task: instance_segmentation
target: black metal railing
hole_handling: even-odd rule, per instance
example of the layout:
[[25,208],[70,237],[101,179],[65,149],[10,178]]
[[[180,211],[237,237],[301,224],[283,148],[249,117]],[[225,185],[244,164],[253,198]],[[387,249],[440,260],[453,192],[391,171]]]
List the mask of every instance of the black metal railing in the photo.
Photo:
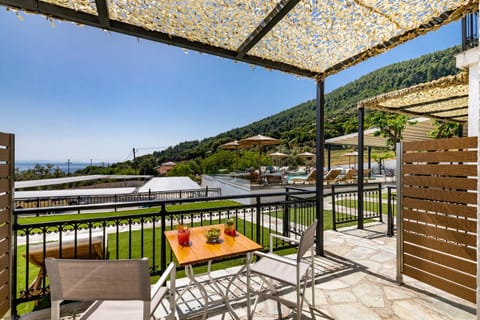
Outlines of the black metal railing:
[[201,189],[177,190],[150,192],[120,194],[92,195],[66,196],[48,196],[40,197],[16,198],[14,202],[15,208],[21,209],[24,208],[31,208],[54,207],[95,204],[133,202],[152,200],[170,200],[190,198],[216,197],[221,196],[221,188],[207,188]]
[[[25,313],[33,302],[48,298],[48,281],[44,278],[43,261],[46,256],[68,258],[125,259],[149,257],[151,275],[159,275],[174,258],[164,236],[165,231],[175,229],[177,224],[185,224],[191,227],[203,225],[221,224],[230,218],[235,220],[238,231],[260,244],[267,250],[270,232],[287,236],[298,237],[304,229],[316,219],[316,191],[288,187],[285,192],[235,196],[188,198],[169,200],[153,200],[55,207],[15,209],[13,218],[14,244],[13,256],[16,262],[13,266],[14,281],[12,286],[14,315]],[[356,206],[356,187],[351,185],[334,185],[324,190],[326,197],[331,197],[334,210],[334,229],[345,222],[357,221]],[[381,200],[381,184],[365,184],[364,197],[364,215],[366,219],[382,217]],[[179,209],[170,204],[205,203],[218,200],[243,200],[252,204],[242,204],[200,209]],[[289,248],[291,244],[276,240],[273,245],[276,250]],[[135,213],[123,209],[140,209]],[[63,219],[55,219],[57,215],[62,215]],[[91,212],[97,213],[92,217]]]
[[[337,226],[344,224],[358,222],[358,216],[357,212],[358,204],[358,193],[356,185],[338,185],[332,184],[330,187],[330,192],[329,196],[331,200],[332,220],[333,230],[337,230]],[[364,184],[363,199],[364,219],[372,219],[377,218],[383,223],[382,208],[382,183],[370,183],[368,184]]]
[[479,37],[478,30],[478,11],[474,13],[469,14],[462,18],[462,52],[467,50],[478,46]]
[[396,187],[394,186],[388,186],[387,189],[387,200],[388,198],[387,206],[388,210],[387,215],[387,235],[391,237],[394,236],[394,227],[395,229],[394,220],[394,216],[396,212]]
[[[288,223],[290,230],[299,231],[315,220],[315,191],[290,191],[286,200],[278,201],[271,201],[272,197],[286,197],[286,192],[257,195],[217,197],[195,199],[155,200],[106,204],[81,205],[73,206],[22,209],[14,210],[14,256],[16,262],[13,266],[14,279],[12,288],[14,312],[15,316],[23,312],[27,302],[36,301],[48,298],[48,283],[44,276],[43,261],[46,256],[65,258],[126,259],[148,257],[151,265],[151,275],[159,275],[173,259],[172,253],[164,238],[164,231],[174,229],[178,223],[194,226],[218,224],[224,223],[229,217],[236,221],[237,230],[260,244],[265,248],[269,247],[269,233],[283,234],[285,229],[283,223],[286,210],[290,219]],[[168,205],[176,203],[206,202],[216,200],[231,200],[254,197],[254,204],[202,209],[191,209],[171,212]],[[116,208],[134,208],[145,207],[140,213],[127,215],[120,212],[114,213]],[[273,245],[277,249],[289,248],[290,244],[277,240]],[[34,222],[42,218],[51,220],[61,213],[65,219],[54,221]],[[98,213],[95,218],[82,213],[103,212],[100,218]],[[64,215],[70,212],[82,214]]]

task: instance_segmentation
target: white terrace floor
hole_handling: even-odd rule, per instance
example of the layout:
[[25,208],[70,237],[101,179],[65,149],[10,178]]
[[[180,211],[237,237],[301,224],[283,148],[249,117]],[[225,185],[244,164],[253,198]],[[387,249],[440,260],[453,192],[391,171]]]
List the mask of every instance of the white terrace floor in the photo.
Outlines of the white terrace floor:
[[[345,229],[338,232],[328,230],[325,234],[325,257],[315,257],[316,271],[315,307],[312,312],[305,306],[302,319],[339,319],[352,320],[375,319],[423,319],[427,320],[464,319],[476,319],[475,305],[407,277],[404,277],[404,282],[401,286],[395,282],[396,272],[396,239],[385,237],[386,229],[385,224],[368,225],[367,230]],[[190,311],[201,307],[201,297],[196,290],[192,290],[193,297],[179,301],[178,310],[181,317],[187,316]],[[264,301],[257,308],[254,319],[278,319],[276,303]],[[245,277],[241,277],[233,293],[239,295],[233,306],[241,320],[246,318],[246,310],[243,293]],[[210,311],[207,319],[232,319],[221,304],[217,309]],[[236,272],[237,268],[215,272],[221,283],[225,283],[231,274]],[[292,319],[295,314],[287,308],[283,308],[284,319]],[[186,279],[177,279],[180,291]],[[295,301],[293,292],[284,292]],[[307,295],[311,297],[311,290],[307,289]],[[44,317],[31,317],[27,319],[39,319]],[[215,300],[213,293],[209,298]]]

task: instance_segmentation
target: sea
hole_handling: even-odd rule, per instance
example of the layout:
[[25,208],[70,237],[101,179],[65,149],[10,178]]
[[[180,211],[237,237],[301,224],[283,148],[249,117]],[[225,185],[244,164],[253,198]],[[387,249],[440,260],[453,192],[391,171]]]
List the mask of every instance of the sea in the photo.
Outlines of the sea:
[[[24,170],[32,169],[38,164],[42,166],[46,166],[48,164],[53,164],[54,168],[58,167],[67,174],[69,169],[71,174],[77,170],[82,169],[90,165],[90,162],[75,162],[71,161],[68,165],[67,161],[63,162],[43,160],[29,160],[27,161],[15,161],[15,168],[17,168],[21,171],[26,171]],[[96,163],[92,163],[92,165],[100,165]]]

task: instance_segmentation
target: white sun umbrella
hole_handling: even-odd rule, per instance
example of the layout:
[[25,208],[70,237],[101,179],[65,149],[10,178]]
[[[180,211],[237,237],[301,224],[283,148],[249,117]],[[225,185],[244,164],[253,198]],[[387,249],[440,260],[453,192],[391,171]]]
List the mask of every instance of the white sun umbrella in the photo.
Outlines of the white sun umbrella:
[[263,146],[268,145],[274,145],[281,144],[282,141],[278,139],[262,135],[257,135],[251,137],[240,140],[239,142],[242,147],[246,147],[257,146],[258,148],[258,157],[259,179],[260,184],[261,182],[261,151]]
[[[358,152],[356,151],[352,151],[354,152],[350,152],[343,154],[343,156],[348,157],[349,161],[349,164],[348,166],[350,169],[351,157],[358,157]],[[353,162],[356,163],[356,162],[357,161]]]
[[[314,158],[316,155],[314,153],[308,152],[303,152],[299,154],[296,155],[299,157],[301,157],[309,159]],[[313,165],[311,164],[309,163],[309,165]]]
[[315,154],[310,152],[304,152],[297,155],[297,156],[301,157],[310,158],[315,157]]
[[273,152],[275,153],[271,153],[268,155],[274,159],[278,159],[278,161],[277,165],[279,166],[280,161],[283,157],[284,158],[288,157],[288,155],[284,153],[278,152]]
[[241,147],[240,143],[236,140],[220,145],[219,147],[223,149],[228,149],[235,150],[235,159],[236,157],[235,166],[235,171],[237,171],[238,167],[238,158],[239,148],[241,148]]

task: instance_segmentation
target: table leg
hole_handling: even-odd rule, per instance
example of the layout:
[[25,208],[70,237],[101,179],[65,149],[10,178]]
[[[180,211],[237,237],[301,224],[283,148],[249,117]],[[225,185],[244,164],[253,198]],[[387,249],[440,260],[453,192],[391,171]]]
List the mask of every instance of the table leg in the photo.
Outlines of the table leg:
[[247,314],[247,319],[250,320],[251,318],[250,298],[250,264],[253,258],[253,253],[249,252],[248,254],[247,252],[246,270],[246,274],[247,274],[246,278],[247,286],[246,290],[247,290],[246,294]]
[[209,261],[208,268],[208,274],[210,282],[214,285],[219,294],[223,299],[228,312],[234,319],[238,320],[240,319],[233,309],[230,303],[229,297],[230,287],[235,279],[239,276],[238,275],[242,273],[245,266],[242,267],[237,274],[232,277],[229,281],[228,285],[227,285],[225,294],[224,295],[216,280],[212,277],[211,276],[211,261]]
[[253,258],[253,253],[249,252],[247,252],[246,256],[246,260],[245,264],[241,267],[237,274],[232,277],[229,282],[226,289],[225,298],[226,305],[229,312],[236,320],[240,319],[233,309],[232,308],[229,301],[229,296],[230,288],[235,279],[246,270],[247,276],[247,288],[246,295],[247,301],[246,299],[247,305],[247,314],[249,318],[250,316],[250,300],[249,293],[250,279],[249,275],[250,271],[250,264]]
[[208,311],[208,296],[205,288],[201,283],[196,280],[193,269],[192,265],[186,265],[185,268],[185,272],[190,281],[197,286],[201,293],[203,298],[204,298],[204,309],[202,319],[203,320],[207,319]]

